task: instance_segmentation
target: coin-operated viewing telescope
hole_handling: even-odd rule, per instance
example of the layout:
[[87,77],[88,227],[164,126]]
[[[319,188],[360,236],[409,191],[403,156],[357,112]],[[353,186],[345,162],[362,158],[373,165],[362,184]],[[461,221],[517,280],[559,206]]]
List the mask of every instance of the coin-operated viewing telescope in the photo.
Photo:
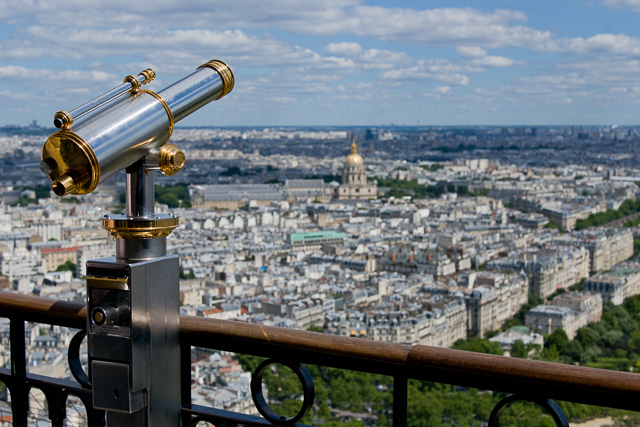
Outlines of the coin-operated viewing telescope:
[[179,224],[179,217],[171,213],[154,213],[153,171],[158,170],[172,176],[184,166],[185,156],[177,147],[167,143],[177,122],[211,101],[220,99],[231,91],[234,85],[234,77],[229,67],[221,61],[212,60],[199,67],[192,74],[156,93],[141,88],[155,78],[155,73],[149,69],[125,78],[123,84],[75,109],[56,113],[53,122],[60,130],[49,136],[42,148],[41,170],[49,177],[56,196],[91,194],[99,184],[122,170],[126,171],[126,213],[101,217],[102,226],[116,238],[115,256],[88,261],[86,267],[87,289],[87,319],[88,373],[81,367],[79,350],[85,331],[73,339],[69,349],[69,362],[73,375],[84,387],[91,388],[93,407],[106,410],[108,426],[175,426],[180,424],[181,398],[180,390],[179,291],[179,256],[166,254],[166,238]]
[[91,193],[99,184],[138,160],[149,155],[154,150],[158,150],[152,158],[159,161],[158,167],[166,174],[172,174],[181,168],[184,162],[184,155],[173,148],[161,152],[160,148],[169,140],[176,123],[211,101],[222,98],[233,89],[234,77],[229,67],[221,61],[213,60],[200,66],[194,73],[156,93],[140,88],[155,78],[153,70],[145,70],[136,76],[127,76],[123,84],[93,100],[69,112],[61,111],[55,114],[54,125],[61,130],[49,136],[42,149],[41,170],[51,179],[53,191],[59,196]]

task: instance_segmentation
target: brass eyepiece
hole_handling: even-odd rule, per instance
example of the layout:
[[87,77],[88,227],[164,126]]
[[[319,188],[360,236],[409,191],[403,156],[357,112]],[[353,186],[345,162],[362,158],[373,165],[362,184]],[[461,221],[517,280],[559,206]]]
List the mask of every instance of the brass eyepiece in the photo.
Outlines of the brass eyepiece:
[[62,174],[57,180],[52,183],[52,188],[54,192],[57,196],[62,197],[68,194],[76,191],[76,185],[75,181],[72,177],[67,174]]
[[62,110],[55,113],[54,118],[54,126],[62,130],[67,130],[71,128],[73,124],[73,117],[66,111]]

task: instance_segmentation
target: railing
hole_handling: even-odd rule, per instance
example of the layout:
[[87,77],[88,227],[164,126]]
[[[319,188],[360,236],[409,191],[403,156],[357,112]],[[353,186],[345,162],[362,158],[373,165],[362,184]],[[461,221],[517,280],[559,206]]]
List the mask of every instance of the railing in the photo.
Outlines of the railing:
[[[393,426],[405,426],[407,418],[407,381],[413,379],[505,392],[511,394],[494,408],[489,425],[498,425],[498,418],[505,405],[514,400],[534,401],[550,412],[557,425],[568,425],[562,412],[552,399],[637,411],[640,398],[640,375],[630,373],[490,355],[418,345],[400,345],[318,333],[277,328],[248,323],[181,316],[181,339],[182,351],[181,378],[183,425],[194,425],[200,421],[207,421],[219,426],[261,426],[277,424],[291,424],[298,420],[274,418],[277,414],[269,413],[265,403],[257,399],[259,412],[267,411],[267,419],[213,408],[191,405],[190,346],[268,357],[295,369],[302,363],[387,375],[394,377],[393,396]],[[83,401],[87,410],[88,425],[104,425],[104,412],[91,408],[91,392],[77,383],[29,374],[26,369],[24,322],[36,322],[84,329],[86,321],[86,311],[84,305],[4,292],[0,296],[0,317],[10,318],[11,328],[11,370],[0,369],[0,381],[5,383],[11,392],[14,426],[27,425],[28,392],[37,387],[45,394],[49,409],[49,416],[54,426],[63,425],[66,396],[75,395]],[[303,382],[305,372],[297,372]]]

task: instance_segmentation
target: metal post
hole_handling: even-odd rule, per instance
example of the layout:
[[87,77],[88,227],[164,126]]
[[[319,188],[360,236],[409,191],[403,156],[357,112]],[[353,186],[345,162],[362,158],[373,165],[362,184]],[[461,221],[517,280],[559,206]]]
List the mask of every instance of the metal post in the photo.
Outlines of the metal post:
[[394,376],[393,389],[393,427],[402,427],[407,426],[407,404],[408,382],[407,377]]
[[11,361],[11,375],[19,380],[16,387],[11,390],[12,407],[12,411],[14,418],[13,425],[18,427],[27,426],[27,420],[29,401],[29,395],[26,391],[25,382],[27,371],[26,364],[25,327],[24,319],[20,318],[12,318],[10,324],[10,339]]
[[179,294],[179,261],[177,255],[166,255],[166,237],[179,223],[175,215],[155,215],[153,203],[154,188],[152,173],[146,170],[141,161],[127,168],[127,202],[126,215],[111,215],[102,218],[102,225],[116,237],[116,257],[88,261],[87,268],[88,319],[87,324],[90,374],[94,407],[107,410],[107,426],[180,426],[181,397],[180,390]]

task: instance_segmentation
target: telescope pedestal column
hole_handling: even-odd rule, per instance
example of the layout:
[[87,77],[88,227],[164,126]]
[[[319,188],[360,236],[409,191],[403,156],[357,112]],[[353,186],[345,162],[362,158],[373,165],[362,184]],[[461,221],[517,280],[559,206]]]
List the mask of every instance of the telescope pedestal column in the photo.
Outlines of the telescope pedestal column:
[[178,217],[168,214],[158,215],[153,212],[153,181],[151,173],[144,170],[141,164],[127,169],[127,215],[109,215],[102,218],[102,226],[116,236],[116,257],[88,261],[87,269],[89,375],[93,393],[94,407],[107,410],[107,426],[180,426],[181,401],[180,396],[179,288],[179,256],[166,254],[166,237],[178,224]]

